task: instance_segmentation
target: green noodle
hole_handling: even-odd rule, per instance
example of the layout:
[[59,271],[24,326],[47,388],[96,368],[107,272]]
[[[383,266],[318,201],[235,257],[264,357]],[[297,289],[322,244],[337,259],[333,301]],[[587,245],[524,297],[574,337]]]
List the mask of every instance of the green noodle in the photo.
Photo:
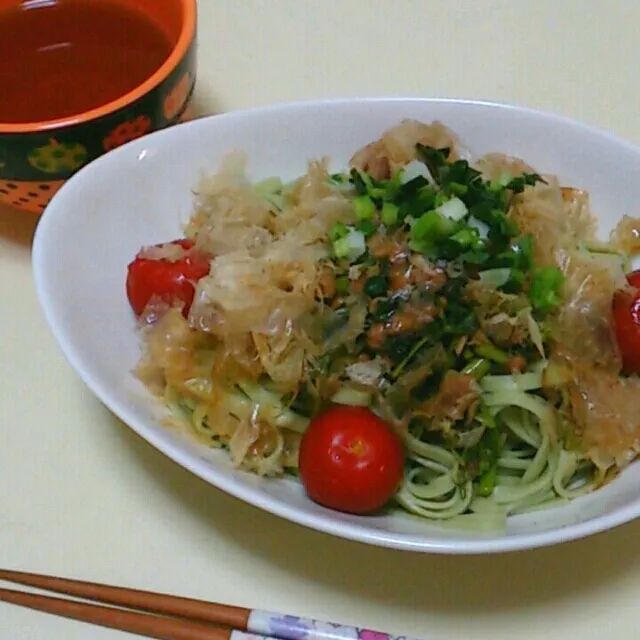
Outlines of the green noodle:
[[[408,460],[403,481],[394,499],[408,513],[436,522],[440,525],[465,530],[491,530],[504,528],[507,516],[526,513],[561,504],[587,493],[597,486],[593,465],[577,452],[567,450],[554,431],[554,407],[537,393],[542,386],[542,367],[517,375],[486,376],[482,381],[481,401],[489,408],[496,422],[496,427],[508,434],[508,443],[497,462],[497,472],[494,489],[489,497],[478,496],[472,478],[466,477],[462,455],[442,446],[424,441],[428,431],[417,429],[404,434]],[[254,383],[241,383],[237,391],[231,391],[222,398],[230,414],[244,419],[258,406],[275,426],[298,432],[304,431],[308,420],[285,406],[276,394]],[[224,446],[208,426],[207,403],[183,396],[171,386],[166,386],[164,395],[165,403],[188,421],[197,434],[210,440],[213,447]],[[274,452],[263,460],[265,467],[281,454],[285,442],[278,428],[278,441]],[[210,389],[202,387],[203,382],[193,380],[190,390],[195,395],[210,393]]]
[[[465,476],[463,458],[453,450],[424,441],[425,431],[407,432],[404,437],[408,460],[404,477],[395,499],[406,512],[436,522],[441,526],[449,526],[464,530],[491,530],[504,528],[507,516],[526,513],[565,503],[594,489],[597,485],[593,465],[577,452],[567,450],[554,432],[553,406],[536,392],[542,387],[542,369],[517,375],[487,376],[483,379],[481,400],[491,411],[497,426],[508,433],[509,441],[497,462],[497,474],[493,491],[489,497],[478,496],[471,478]],[[257,405],[275,426],[301,432],[309,421],[284,406],[278,396],[258,385],[242,383],[237,392],[229,392],[223,399],[230,413],[241,418],[247,417]],[[210,440],[213,447],[221,447],[221,443],[208,426],[207,404],[182,395],[170,386],[166,386],[165,404],[187,419],[197,434]],[[280,455],[284,444],[279,429],[276,450],[264,460],[265,466]],[[190,392],[210,393],[210,389],[201,389],[199,381],[192,381]]]
[[462,472],[461,461],[455,454],[441,446],[426,443],[414,435],[408,434],[405,440],[411,464],[396,499],[409,512],[437,521],[447,519],[450,525],[474,530],[500,528],[504,526],[505,516],[526,513],[564,503],[594,489],[596,485],[593,465],[578,453],[566,450],[554,431],[554,409],[548,401],[535,393],[542,387],[542,368],[516,376],[486,376],[482,382],[482,402],[492,409],[498,428],[504,427],[509,435],[509,442],[498,461],[495,487],[490,497],[475,495],[473,484]]

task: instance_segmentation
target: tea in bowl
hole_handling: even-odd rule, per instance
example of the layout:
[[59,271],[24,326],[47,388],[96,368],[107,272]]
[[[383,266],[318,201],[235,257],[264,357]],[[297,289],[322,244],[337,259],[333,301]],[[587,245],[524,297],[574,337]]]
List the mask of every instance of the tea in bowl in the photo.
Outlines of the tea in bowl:
[[99,156],[145,134],[191,119],[193,112],[192,102],[196,73],[196,0],[11,0],[0,0],[0,74],[4,86],[0,109],[0,203],[32,213],[42,213],[51,198],[74,173]]

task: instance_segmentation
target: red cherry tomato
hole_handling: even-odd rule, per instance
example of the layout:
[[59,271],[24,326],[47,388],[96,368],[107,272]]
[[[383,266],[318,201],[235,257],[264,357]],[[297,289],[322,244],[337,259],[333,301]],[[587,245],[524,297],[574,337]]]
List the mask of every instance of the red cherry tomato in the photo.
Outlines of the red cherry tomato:
[[404,464],[404,449],[400,439],[385,422],[364,407],[334,406],[317,416],[308,427],[302,439],[299,458],[299,469],[302,482],[309,497],[323,506],[340,511],[357,514],[365,514],[379,509],[393,497],[403,476]]
[[626,278],[630,286],[635,287],[640,289],[640,270],[637,270],[627,274]]
[[625,373],[640,375],[640,271],[635,271],[626,276],[631,287],[615,291],[613,302],[614,327],[617,341],[623,361],[623,369]]
[[[131,307],[136,315],[140,316],[149,302],[154,296],[168,304],[173,305],[177,303],[182,305],[182,313],[186,318],[192,303],[195,292],[195,283],[209,273],[211,257],[204,253],[193,249],[193,244],[190,240],[180,239],[166,244],[179,245],[186,251],[184,256],[176,260],[172,260],[165,258],[156,259],[144,256],[142,251],[128,266],[126,282],[126,291]],[[165,245],[156,245],[160,247]]]

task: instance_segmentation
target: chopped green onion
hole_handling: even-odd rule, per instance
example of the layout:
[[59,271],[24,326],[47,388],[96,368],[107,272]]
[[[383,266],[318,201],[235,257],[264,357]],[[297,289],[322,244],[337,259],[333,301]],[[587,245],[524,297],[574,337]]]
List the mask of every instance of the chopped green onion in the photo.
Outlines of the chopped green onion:
[[329,239],[333,244],[338,239],[346,237],[349,233],[349,227],[343,223],[339,222],[336,222],[331,229],[329,233]]
[[356,224],[356,228],[367,236],[373,235],[378,229],[378,225],[372,220],[361,220]]
[[537,182],[541,182],[547,184],[545,180],[539,175],[534,173],[530,174],[524,174],[513,178],[505,185],[505,189],[510,190],[517,194],[523,192],[527,186],[534,186]]
[[413,217],[412,215],[408,215],[407,217],[406,215],[404,222],[410,226],[408,227],[413,227],[413,225],[417,222],[417,218]]
[[480,238],[484,239],[487,238],[489,230],[489,226],[484,222],[480,220],[475,219],[474,217],[470,217],[467,223],[469,226],[476,229]]
[[564,277],[561,271],[555,267],[545,267],[536,271],[530,286],[529,295],[531,301],[534,308],[541,311],[548,311],[557,307],[561,301],[560,295],[564,282]]
[[495,487],[497,476],[497,465],[494,465],[479,478],[476,490],[477,495],[483,497],[487,497],[491,495]]
[[405,219],[409,216],[417,218],[436,207],[436,191],[428,183],[416,184],[423,180],[417,178],[403,186],[400,193],[402,200],[398,202],[399,208],[399,219]]
[[495,429],[497,425],[496,426],[496,421],[495,416],[491,409],[481,402],[478,410],[475,416],[475,420],[482,425],[489,429]]
[[410,250],[415,253],[419,253],[431,258],[435,259],[437,257],[434,243],[426,240],[410,240],[408,245]]
[[476,346],[474,350],[478,356],[492,361],[499,364],[506,364],[510,358],[509,354],[496,346],[489,342],[485,342]]
[[473,190],[481,193],[473,197],[478,199],[470,208],[470,213],[474,218],[487,224],[489,228],[487,235],[494,247],[494,253],[508,248],[510,239],[518,234],[519,229],[516,223],[512,220],[506,217],[504,210],[504,205],[497,196],[495,200],[487,199],[487,192],[482,190],[476,186]]
[[352,182],[357,193],[361,195],[366,195],[368,191],[368,177],[363,173],[361,174],[357,169],[353,168],[350,173],[350,182]]
[[361,221],[364,220],[370,220],[376,212],[376,206],[372,199],[366,195],[360,195],[355,198],[353,202],[356,218]]
[[436,210],[439,214],[448,218],[454,221],[459,221],[469,213],[468,208],[461,199],[455,197],[440,205]]
[[462,373],[473,376],[477,380],[481,379],[488,374],[491,368],[491,364],[488,359],[482,358],[476,358],[470,362],[462,369]]
[[459,257],[462,262],[466,262],[475,265],[484,265],[490,258],[489,250],[484,239],[479,239],[475,246],[469,250],[466,251]]
[[466,185],[454,182],[448,185],[449,190],[456,196],[460,196],[465,195],[468,191],[469,187]]
[[383,205],[380,216],[381,221],[384,225],[388,227],[394,225],[398,221],[399,215],[399,207],[391,202],[385,202]]
[[434,205],[436,209],[441,206],[449,200],[449,196],[442,191],[438,191],[436,194],[435,198]]
[[478,232],[474,229],[470,227],[462,229],[449,237],[449,240],[457,244],[462,249],[473,247],[478,243],[479,237]]
[[412,240],[428,240],[446,237],[452,233],[454,229],[454,224],[452,220],[443,216],[433,209],[420,217],[411,228],[411,236]]
[[489,187],[494,191],[498,192],[503,190],[508,186],[513,179],[513,176],[507,172],[503,172],[498,179],[491,181]]
[[350,171],[350,180],[354,186],[358,194],[362,196],[369,196],[372,198],[384,197],[386,189],[378,185],[380,182],[372,180],[374,179],[365,172],[360,172],[355,168]]
[[533,263],[534,238],[530,234],[519,238],[512,247],[512,251],[517,255],[516,261],[514,265],[519,268],[525,270],[529,269]]
[[422,177],[428,180],[431,178],[429,171],[426,165],[418,160],[415,160],[408,163],[401,171],[401,183],[406,184],[414,180],[415,178]]
[[505,187],[510,184],[513,178],[513,177],[509,172],[505,171],[503,171],[499,177],[498,179],[498,183],[503,187]]
[[366,252],[366,244],[365,235],[363,232],[353,229],[349,229],[348,234],[345,236],[337,239],[333,244],[333,249],[337,258],[347,258],[350,262],[356,259]]
[[517,238],[517,240],[508,246],[502,251],[495,255],[491,262],[494,267],[510,267],[526,271],[531,268],[533,261],[533,256],[534,240],[532,236],[528,235]]
[[511,276],[512,269],[508,268],[495,268],[482,271],[478,274],[481,283],[487,285],[497,288],[504,286],[509,280]]
[[468,361],[472,360],[473,359],[475,355],[473,351],[470,348],[466,347],[462,353],[463,358]]
[[455,191],[455,188],[465,187],[465,192],[473,185],[478,182],[481,182],[482,178],[480,171],[470,166],[467,160],[459,159],[450,164],[448,167],[444,167],[441,172],[442,183],[445,188],[451,191]]
[[522,290],[525,280],[525,276],[524,272],[519,269],[511,269],[510,276],[509,280],[502,286],[502,290],[506,293],[510,293],[513,294],[518,293]]
[[451,150],[447,148],[438,149],[417,143],[416,148],[419,158],[424,161],[433,179],[440,183],[440,170],[446,167],[448,158]]
[[[466,462],[476,469],[477,476],[476,493],[484,497],[491,495],[495,487],[497,477],[497,467],[504,448],[504,436],[501,429],[491,428],[491,420],[487,422],[483,419],[478,421],[488,427],[484,431],[480,440],[475,446],[468,450],[463,454]],[[484,407],[480,408],[479,415],[484,413]]]

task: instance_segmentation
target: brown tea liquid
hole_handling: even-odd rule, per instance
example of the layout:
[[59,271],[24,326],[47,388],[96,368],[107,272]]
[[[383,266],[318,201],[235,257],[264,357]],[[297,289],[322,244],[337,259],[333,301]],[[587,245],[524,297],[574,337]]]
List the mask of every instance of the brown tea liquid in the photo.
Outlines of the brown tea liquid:
[[0,11],[0,123],[21,123],[45,121],[73,116],[119,98],[139,85],[156,71],[170,55],[172,45],[167,36],[150,19],[112,0],[28,0],[19,7]]

